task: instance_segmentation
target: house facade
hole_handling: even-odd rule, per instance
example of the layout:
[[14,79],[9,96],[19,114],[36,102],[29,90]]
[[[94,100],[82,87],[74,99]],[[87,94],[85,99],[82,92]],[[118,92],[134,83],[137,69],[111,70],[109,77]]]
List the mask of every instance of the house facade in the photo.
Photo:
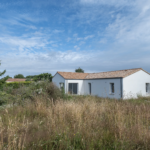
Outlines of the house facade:
[[54,84],[55,84],[60,88],[64,88],[65,92],[65,93],[81,95],[90,95],[102,97],[106,97],[120,99],[135,98],[139,95],[144,96],[150,96],[150,74],[141,68],[138,68],[134,69],[122,70],[106,72],[94,73],[86,73],[66,72],[57,72],[53,78],[52,80]]

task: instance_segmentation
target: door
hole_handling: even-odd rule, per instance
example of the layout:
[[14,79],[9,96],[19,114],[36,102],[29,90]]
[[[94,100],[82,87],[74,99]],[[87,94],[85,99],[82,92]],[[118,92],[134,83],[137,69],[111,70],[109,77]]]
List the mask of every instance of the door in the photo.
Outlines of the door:
[[68,88],[69,86],[68,93],[71,94],[77,94],[78,92],[77,93],[78,87],[78,83],[69,83]]

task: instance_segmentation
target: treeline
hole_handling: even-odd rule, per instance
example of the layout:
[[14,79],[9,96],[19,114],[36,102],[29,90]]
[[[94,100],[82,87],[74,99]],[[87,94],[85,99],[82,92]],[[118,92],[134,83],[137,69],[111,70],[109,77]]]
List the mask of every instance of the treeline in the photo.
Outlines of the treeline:
[[26,76],[26,81],[32,81],[30,80],[36,81],[47,80],[52,81],[52,77],[54,77],[49,73],[41,73],[43,74],[36,75],[32,75]]
[[[38,75],[29,75],[25,77],[24,76],[23,74],[18,74],[13,77],[16,78],[26,79],[26,81],[39,81],[44,80],[42,81],[47,80],[51,82],[53,77],[51,73],[42,73]],[[7,76],[5,77],[0,79],[0,86],[3,85],[8,78],[13,78],[9,76]],[[75,69],[75,72],[82,73],[84,73],[84,70],[79,67],[78,69]],[[4,75],[6,72],[6,70],[2,71],[4,72],[0,72],[0,76]],[[1,61],[0,64],[1,66]]]
[[[42,73],[38,75],[29,75],[25,77],[21,74],[15,75],[14,78],[26,78],[26,81],[36,81],[47,80],[52,81],[52,77],[54,77],[49,73]],[[84,70],[79,67],[78,69],[75,69],[75,72],[82,73],[84,73]]]
[[[27,79],[25,80],[27,81],[36,81],[47,80],[52,81],[52,77],[54,77],[49,73],[42,73],[38,75],[29,75],[25,77],[23,74],[18,74],[13,77],[15,78]],[[6,77],[9,78],[13,78],[9,76],[8,76]]]

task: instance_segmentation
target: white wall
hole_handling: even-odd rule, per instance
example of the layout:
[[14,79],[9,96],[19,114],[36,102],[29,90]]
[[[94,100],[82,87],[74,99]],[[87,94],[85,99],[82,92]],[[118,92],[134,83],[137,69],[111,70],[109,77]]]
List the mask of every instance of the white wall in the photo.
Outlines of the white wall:
[[68,93],[68,84],[71,83],[78,83],[78,90],[77,88],[78,92],[78,95],[83,95],[84,94],[83,81],[84,80],[65,80],[62,76],[57,73],[53,78],[52,81],[56,86],[60,88],[60,83],[64,83],[65,89],[65,93]]
[[[114,79],[104,79],[88,80],[84,80],[84,93],[87,95],[89,95],[89,87],[88,83],[91,83],[91,95],[102,97],[106,97],[120,99],[121,97],[121,88],[122,90],[121,85],[122,79],[118,78]],[[110,93],[110,83],[114,83],[114,85],[115,93],[113,94]]]
[[62,76],[57,73],[56,74],[52,79],[52,81],[59,89],[60,87],[60,83],[64,83],[64,86],[66,90],[66,85],[65,80]]
[[129,98],[137,98],[137,94],[144,96],[148,96],[148,94],[146,92],[146,83],[150,83],[150,75],[142,70],[139,71],[127,77],[123,78],[123,97],[124,99]]
[[[117,98],[117,99],[121,98],[121,82],[122,80],[118,78],[119,79],[105,79],[89,80],[65,80],[62,76],[57,73],[53,78],[52,80],[54,84],[55,83],[59,88],[59,85],[61,82],[64,83],[65,89],[65,93],[68,93],[68,84],[71,83],[78,83],[78,95],[89,95],[89,87],[88,83],[91,83],[91,95],[96,96],[102,97]],[[115,91],[115,93],[113,94],[110,93],[110,83],[114,83]]]

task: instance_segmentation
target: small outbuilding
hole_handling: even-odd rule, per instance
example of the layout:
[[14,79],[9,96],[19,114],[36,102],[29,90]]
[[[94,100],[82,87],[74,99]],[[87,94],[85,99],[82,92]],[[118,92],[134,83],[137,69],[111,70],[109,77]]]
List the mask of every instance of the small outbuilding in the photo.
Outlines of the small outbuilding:
[[10,78],[6,80],[7,83],[14,82],[22,82],[26,81],[26,79],[16,78]]
[[138,95],[143,96],[150,96],[150,73],[147,72],[141,68],[134,68],[136,69],[131,69],[114,71],[95,73],[87,73],[67,72],[57,72],[54,76],[52,80],[59,88],[64,88],[65,92],[66,93],[70,94],[83,95],[92,95],[102,97],[106,97],[119,99],[136,98],[137,98]]

